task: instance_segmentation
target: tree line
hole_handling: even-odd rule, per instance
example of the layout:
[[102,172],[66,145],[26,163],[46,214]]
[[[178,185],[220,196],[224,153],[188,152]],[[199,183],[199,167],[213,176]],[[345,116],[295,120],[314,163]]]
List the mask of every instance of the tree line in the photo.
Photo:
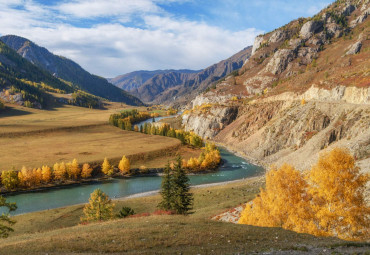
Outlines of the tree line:
[[[0,189],[2,185],[6,190],[11,191],[22,189],[34,188],[50,184],[60,184],[69,181],[77,181],[91,178],[93,174],[93,168],[87,163],[85,163],[81,166],[75,158],[72,162],[57,162],[51,167],[45,165],[38,168],[28,168],[24,166],[18,171],[14,169],[12,170],[2,171],[1,176]],[[102,173],[107,176],[112,176],[115,172],[114,167],[106,157],[100,167],[100,171],[95,171],[95,175]],[[119,174],[125,175],[130,174],[130,160],[125,156],[123,156],[118,165]]]
[[319,236],[335,236],[342,239],[351,240],[361,240],[369,237],[370,233],[370,209],[364,199],[364,191],[369,178],[369,174],[361,174],[359,167],[355,167],[355,160],[347,150],[337,148],[321,155],[317,163],[308,171],[302,173],[286,163],[279,168],[273,167],[266,175],[266,186],[252,202],[247,204],[238,223],[268,227],[280,227],[302,233],[307,233]]
[[[193,132],[186,131],[179,129],[175,129],[171,128],[169,124],[165,123],[161,125],[156,124],[152,123],[145,123],[139,126],[133,124],[152,118],[154,123],[154,116],[147,112],[140,112],[135,109],[131,110],[127,110],[120,113],[110,115],[109,122],[112,125],[121,128],[122,130],[133,131],[151,135],[158,135],[176,138],[180,140],[182,144],[185,144],[200,148],[204,143],[202,138]],[[176,110],[171,109],[166,113],[170,114],[175,113]]]

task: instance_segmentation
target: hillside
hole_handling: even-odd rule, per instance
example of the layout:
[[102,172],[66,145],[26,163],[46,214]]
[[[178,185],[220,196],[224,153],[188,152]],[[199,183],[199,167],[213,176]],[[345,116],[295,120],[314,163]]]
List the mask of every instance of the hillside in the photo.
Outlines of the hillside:
[[[126,75],[125,88],[128,88],[129,92],[138,97],[143,101],[148,103],[163,104],[161,103],[181,105],[190,101],[200,92],[205,90],[215,82],[236,70],[242,67],[245,60],[249,58],[251,50],[251,47],[247,47],[231,57],[198,72],[186,70],[171,70],[158,73],[155,71],[146,74],[152,75],[152,77],[146,76],[147,80],[142,78],[144,74],[139,74],[142,76],[133,76],[139,78],[131,78],[130,74]],[[120,78],[116,77],[110,81],[117,86],[123,86],[120,82]]]
[[111,83],[122,89],[127,91],[131,91],[137,89],[147,81],[155,76],[162,74],[175,73],[196,73],[200,71],[188,70],[184,70],[186,69],[182,70],[163,70],[145,71],[147,70],[136,71],[122,75],[120,75],[114,78],[108,78],[107,80]]
[[0,98],[6,102],[17,102],[22,105],[26,103],[30,107],[40,108],[46,106],[49,96],[46,92],[67,93],[71,93],[75,91],[72,87],[49,74],[49,73],[39,68],[20,56],[13,50],[0,41]]
[[16,216],[15,232],[8,238],[0,240],[2,254],[31,254],[69,254],[73,253],[86,254],[127,254],[247,254],[251,253],[290,254],[331,254],[335,253],[348,254],[363,254],[370,246],[365,243],[353,243],[330,237],[316,237],[306,234],[300,234],[279,228],[266,228],[217,222],[209,218],[213,215],[222,212],[244,200],[253,198],[262,184],[260,180],[254,178],[235,183],[218,186],[193,189],[195,200],[194,213],[187,216],[173,215],[158,215],[144,216],[154,212],[160,200],[159,196],[135,198],[114,201],[116,205],[115,214],[123,206],[129,206],[137,212],[138,217],[128,218],[96,223],[91,223],[87,225],[78,224],[82,213],[83,206],[79,205],[49,210]]
[[29,40],[28,39],[13,35],[1,36],[0,40],[16,51],[21,56],[37,66],[55,76],[71,83],[76,87],[92,94],[112,101],[123,102],[130,105],[142,105],[142,102],[133,96],[109,83],[106,79],[89,73],[76,63],[73,61],[64,57],[54,55],[46,49],[37,45]]
[[299,169],[304,170],[317,160],[319,153],[338,146],[347,148],[356,156],[363,171],[370,171],[370,59],[369,22],[370,5],[368,1],[337,1],[313,17],[305,19],[301,18],[271,32],[257,37],[253,46],[252,55],[236,76],[229,76],[214,89],[200,95],[192,102],[193,109],[185,112],[183,122],[187,129],[227,146],[264,165],[290,163]]

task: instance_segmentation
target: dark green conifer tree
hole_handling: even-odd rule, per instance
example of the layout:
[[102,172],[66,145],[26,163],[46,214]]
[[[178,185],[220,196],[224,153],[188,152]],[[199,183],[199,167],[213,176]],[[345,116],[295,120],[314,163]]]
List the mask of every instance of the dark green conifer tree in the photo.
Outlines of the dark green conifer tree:
[[192,208],[193,204],[193,195],[190,191],[190,187],[189,180],[182,166],[182,161],[181,156],[177,156],[172,179],[172,187],[173,191],[172,200],[172,209],[177,213],[187,215]]
[[172,198],[173,194],[172,185],[172,179],[171,170],[169,162],[168,162],[164,170],[162,178],[161,190],[160,193],[162,197],[162,200],[158,205],[159,208],[165,210],[172,210]]
[[[11,220],[9,216],[9,213],[2,213],[2,215],[0,215],[0,238],[4,238],[8,237],[9,233],[14,231],[10,226],[16,223],[14,222],[16,221]],[[0,196],[0,208],[5,206],[8,211],[9,212],[13,211],[17,209],[17,207],[15,203],[8,203],[4,197]]]

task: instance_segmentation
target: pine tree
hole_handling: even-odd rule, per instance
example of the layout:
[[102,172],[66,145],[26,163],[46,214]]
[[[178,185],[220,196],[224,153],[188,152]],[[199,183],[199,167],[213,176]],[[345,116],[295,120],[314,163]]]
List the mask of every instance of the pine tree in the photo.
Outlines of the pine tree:
[[105,158],[103,163],[102,166],[102,172],[106,175],[111,176],[113,173],[113,166],[111,166],[107,158]]
[[91,194],[88,205],[87,203],[83,210],[85,217],[81,217],[81,221],[98,221],[110,219],[113,217],[113,210],[115,205],[113,204],[111,200],[102,190],[98,189],[97,189]]
[[124,156],[126,155],[124,155],[119,163],[118,167],[121,173],[124,174],[129,174],[130,172],[130,163],[129,159]]
[[173,191],[172,196],[172,209],[177,213],[186,215],[192,209],[193,201],[193,194],[189,192],[190,190],[189,178],[187,176],[182,166],[182,160],[180,156],[176,157],[176,162],[172,180]]
[[9,216],[9,212],[14,211],[18,208],[17,207],[15,203],[8,203],[4,197],[0,196],[0,208],[3,207],[5,207],[8,211],[8,213],[3,213],[0,217],[0,236],[1,238],[5,238],[9,236],[9,232],[13,232],[14,231],[10,226],[16,223],[14,222],[16,221],[11,220]]
[[170,163],[168,162],[164,170],[162,178],[161,190],[160,193],[162,197],[162,201],[158,204],[158,207],[164,210],[172,210],[173,189],[172,182],[172,176],[171,172]]

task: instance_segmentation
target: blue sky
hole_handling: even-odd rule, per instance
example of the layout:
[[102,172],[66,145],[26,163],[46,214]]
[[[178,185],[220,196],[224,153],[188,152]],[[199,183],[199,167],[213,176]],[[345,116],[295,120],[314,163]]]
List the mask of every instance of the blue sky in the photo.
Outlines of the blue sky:
[[25,37],[46,48],[56,54],[65,56],[75,61],[88,71],[104,77],[110,77],[136,70],[173,69],[201,69],[228,57],[234,54],[245,47],[252,44],[255,36],[261,33],[267,32],[279,27],[298,17],[310,17],[329,4],[330,0],[191,0],[30,0],[0,0],[0,35],[13,34]]

